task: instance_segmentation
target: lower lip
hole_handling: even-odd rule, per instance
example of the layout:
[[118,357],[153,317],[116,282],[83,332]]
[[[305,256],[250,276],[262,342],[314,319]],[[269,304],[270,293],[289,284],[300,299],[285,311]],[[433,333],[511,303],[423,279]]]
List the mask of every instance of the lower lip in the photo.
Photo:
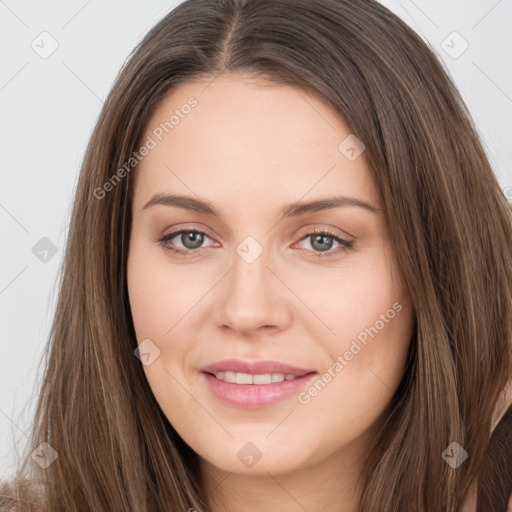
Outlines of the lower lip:
[[209,373],[201,372],[204,377],[211,392],[221,400],[228,404],[243,408],[260,408],[272,405],[293,395],[299,393],[317,373],[313,373],[296,378],[292,380],[259,385],[230,383],[216,378]]

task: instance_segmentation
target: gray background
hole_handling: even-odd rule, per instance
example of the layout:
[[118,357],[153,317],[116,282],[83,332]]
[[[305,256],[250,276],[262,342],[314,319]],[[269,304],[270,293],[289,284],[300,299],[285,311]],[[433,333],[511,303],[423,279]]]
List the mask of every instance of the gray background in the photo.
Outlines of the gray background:
[[[57,277],[62,258],[73,192],[86,145],[102,103],[128,54],[148,30],[179,2],[130,0],[28,1],[0,0],[0,45],[2,49],[0,72],[0,168],[2,184],[0,191],[0,226],[3,252],[0,273],[1,354],[0,363],[0,478],[11,474],[15,457],[15,442],[21,449],[26,440],[41,375],[38,370],[55,306]],[[471,112],[506,195],[512,200],[511,138],[512,88],[510,49],[512,45],[512,2],[508,0],[381,0],[384,4],[403,19],[433,46],[455,80]]]

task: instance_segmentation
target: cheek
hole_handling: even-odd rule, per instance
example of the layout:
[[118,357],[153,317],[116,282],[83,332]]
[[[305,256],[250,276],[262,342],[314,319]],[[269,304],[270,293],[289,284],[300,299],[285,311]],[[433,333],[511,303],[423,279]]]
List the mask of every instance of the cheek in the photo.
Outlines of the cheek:
[[[189,303],[193,303],[193,292],[187,284],[184,275],[155,258],[155,251],[151,252],[148,247],[134,240],[130,247],[127,268],[127,280],[130,305],[134,327],[138,344],[145,343],[146,351],[150,353],[151,360],[149,364],[144,364],[143,369],[154,396],[162,410],[168,413],[187,410],[187,418],[193,418],[196,411],[189,395],[185,393],[179,383],[183,381],[180,369],[187,347],[186,336],[172,336],[171,331],[183,326],[179,322],[190,308]],[[173,423],[177,418],[168,416]],[[146,340],[152,341],[148,346]],[[172,339],[172,345],[168,342]],[[178,420],[182,417],[178,414]]]
[[[365,309],[355,310],[353,316],[345,316],[345,321],[339,321],[336,325],[336,336],[332,336],[329,342],[324,345],[330,357],[320,376],[299,398],[301,403],[318,411],[329,411],[330,421],[335,425],[344,425],[346,429],[338,433],[343,439],[358,435],[375,423],[388,405],[402,378],[406,363],[413,326],[413,312],[409,302],[398,294],[381,293],[377,298],[374,294]],[[327,426],[326,435],[331,432]],[[344,311],[351,311],[348,306]]]
[[[304,316],[309,326],[317,325],[321,330],[311,334],[313,339],[321,340],[330,354],[348,349],[352,340],[358,336],[364,341],[366,329],[371,329],[377,323],[377,330],[383,332],[381,339],[391,334],[393,327],[389,324],[396,324],[394,318],[405,317],[405,313],[399,315],[398,309],[405,306],[405,295],[401,287],[401,280],[392,264],[385,256],[383,248],[377,247],[374,251],[349,260],[340,266],[339,270],[331,268],[321,269],[313,274],[304,272],[301,277],[293,280],[293,289],[297,296],[304,299],[313,315],[309,314]],[[393,309],[395,303],[399,304]]]
[[130,247],[127,276],[129,300],[137,339],[152,338],[160,341],[187,311],[187,304],[193,303],[196,293],[184,273],[171,268],[164,258],[157,258],[151,257],[151,252],[135,243]]
[[327,357],[318,380],[299,397],[299,402],[311,410],[328,411],[333,424],[346,425],[348,417],[354,433],[362,431],[374,422],[387,406],[403,375],[411,337],[414,317],[408,294],[402,287],[401,277],[394,268],[388,265],[384,257],[374,264],[364,264],[317,288],[310,288],[309,300],[329,327],[331,332],[324,329],[324,335],[316,337]]

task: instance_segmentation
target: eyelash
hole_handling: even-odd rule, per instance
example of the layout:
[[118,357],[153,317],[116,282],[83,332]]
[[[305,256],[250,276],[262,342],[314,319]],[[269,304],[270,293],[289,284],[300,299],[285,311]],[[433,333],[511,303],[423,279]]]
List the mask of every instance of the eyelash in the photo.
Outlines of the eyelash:
[[[325,229],[316,229],[301,237],[299,241],[302,241],[313,235],[325,235],[332,238],[340,244],[340,247],[334,250],[330,249],[322,252],[314,251],[316,257],[327,257],[332,256],[341,252],[346,252],[353,248],[355,242],[346,240]],[[177,255],[184,256],[194,252],[197,252],[200,248],[192,250],[190,249],[186,250],[178,249],[169,245],[169,241],[173,238],[184,233],[197,233],[210,238],[208,234],[200,230],[194,229],[185,229],[172,232],[164,236],[157,241],[165,250]]]

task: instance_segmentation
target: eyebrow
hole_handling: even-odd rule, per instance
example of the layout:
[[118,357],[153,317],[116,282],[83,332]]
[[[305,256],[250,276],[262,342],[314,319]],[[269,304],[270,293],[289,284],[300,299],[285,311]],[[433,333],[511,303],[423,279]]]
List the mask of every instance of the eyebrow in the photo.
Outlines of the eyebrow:
[[[283,208],[280,213],[283,218],[297,217],[333,208],[349,206],[358,207],[376,214],[382,209],[374,206],[366,202],[352,197],[340,196],[336,196],[305,202],[298,202],[292,203]],[[204,214],[221,218],[220,212],[210,202],[188,196],[173,194],[157,193],[143,206],[143,210],[156,205],[160,205],[183,208]]]

